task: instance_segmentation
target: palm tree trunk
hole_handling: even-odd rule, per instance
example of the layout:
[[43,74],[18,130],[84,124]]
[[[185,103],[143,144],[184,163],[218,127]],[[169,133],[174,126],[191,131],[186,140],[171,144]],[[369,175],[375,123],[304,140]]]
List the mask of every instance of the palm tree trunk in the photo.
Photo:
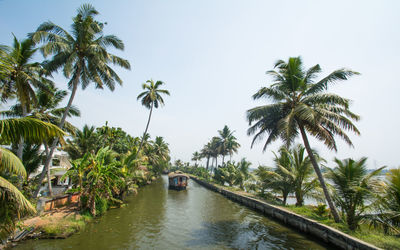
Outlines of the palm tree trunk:
[[[58,143],[58,138],[55,138],[53,141],[52,145],[51,145],[49,154],[46,158],[45,164],[42,172],[39,178],[38,186],[33,196],[35,199],[38,196],[42,181],[43,181],[46,172],[50,165],[51,160],[55,149]],[[62,129],[64,125],[66,118],[71,106],[76,93],[79,81],[79,76],[82,68],[78,68],[77,72],[78,78],[77,76],[74,80],[72,91],[67,105],[59,125],[59,128]]]
[[340,223],[340,217],[330,195],[321,172],[314,155],[312,152],[308,139],[305,132],[304,127],[303,125],[299,124],[299,126],[303,141],[309,157],[310,157],[311,162],[318,177],[321,186],[324,192],[324,194],[330,208],[332,214],[336,223]]
[[[24,140],[21,136],[20,141],[18,144],[17,153],[17,157],[22,161],[23,154]],[[26,106],[21,103],[22,109],[22,117],[25,117],[27,114],[27,110]]]
[[142,137],[142,138],[137,154],[138,157],[140,150],[141,152],[142,145],[143,147],[144,138],[147,133],[147,132],[149,125],[152,114],[153,107],[153,103],[152,101],[148,120],[146,127],[146,128]]
[[224,166],[224,156],[226,155],[222,154],[222,166]]
[[[51,198],[53,195],[51,180],[50,168],[47,168],[47,176],[48,184],[49,194]],[[47,158],[48,157],[49,151],[49,149],[47,143],[44,144],[45,148],[45,152]]]
[[207,156],[206,169],[208,172],[209,164],[209,158],[211,157]]

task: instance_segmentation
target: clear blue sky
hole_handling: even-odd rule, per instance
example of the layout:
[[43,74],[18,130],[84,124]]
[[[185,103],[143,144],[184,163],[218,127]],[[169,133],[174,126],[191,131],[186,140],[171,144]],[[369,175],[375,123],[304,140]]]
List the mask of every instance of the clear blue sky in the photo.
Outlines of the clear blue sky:
[[[107,121],[113,126],[119,126],[134,136],[143,134],[148,112],[136,99],[141,90],[141,83],[150,78],[164,81],[172,96],[166,98],[166,106],[155,111],[149,132],[152,136],[161,135],[169,142],[173,158],[189,161],[193,152],[199,149],[226,124],[233,129],[242,147],[235,159],[247,157],[255,167],[259,164],[271,164],[271,150],[275,150],[281,145],[278,141],[262,154],[262,142],[250,150],[251,138],[246,135],[248,125],[245,118],[245,110],[260,104],[251,100],[251,96],[261,87],[271,83],[264,71],[270,70],[276,60],[301,55],[307,67],[319,63],[326,74],[335,69],[345,67],[358,71],[362,74],[332,88],[331,91],[353,100],[352,109],[363,118],[357,125],[362,133],[359,137],[349,134],[355,146],[351,148],[341,142],[338,153],[328,151],[321,143],[313,140],[312,144],[326,159],[368,156],[370,168],[386,165],[396,167],[400,165],[398,145],[400,140],[399,124],[400,88],[398,73],[400,50],[400,1],[280,1],[232,0],[104,1],[0,0],[0,44],[12,45],[12,32],[20,39],[36,29],[42,21],[50,20],[68,29],[77,8],[83,3],[92,3],[101,14],[98,19],[108,23],[104,33],[117,35],[126,45],[125,51],[116,53],[129,60],[133,67],[131,71],[117,70],[124,81],[124,85],[113,92],[92,89],[79,90],[74,103],[82,110],[82,117],[71,122],[80,128],[86,124],[101,126]],[[55,79],[59,87],[65,88],[66,79],[57,75]]]

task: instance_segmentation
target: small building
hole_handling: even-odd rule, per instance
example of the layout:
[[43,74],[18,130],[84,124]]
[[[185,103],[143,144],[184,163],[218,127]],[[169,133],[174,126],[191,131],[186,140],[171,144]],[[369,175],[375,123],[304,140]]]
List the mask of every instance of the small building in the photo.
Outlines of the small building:
[[175,171],[177,172],[172,172],[168,174],[169,184],[169,188],[172,189],[181,190],[185,190],[188,184],[189,176],[180,171]]

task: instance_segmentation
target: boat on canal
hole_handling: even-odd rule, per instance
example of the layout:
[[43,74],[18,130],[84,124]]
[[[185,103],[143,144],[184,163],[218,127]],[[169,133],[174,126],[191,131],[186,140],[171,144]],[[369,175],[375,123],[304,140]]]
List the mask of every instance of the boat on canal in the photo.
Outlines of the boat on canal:
[[175,171],[177,172],[172,172],[168,174],[169,183],[169,187],[170,189],[181,190],[185,190],[188,184],[189,176],[181,171]]

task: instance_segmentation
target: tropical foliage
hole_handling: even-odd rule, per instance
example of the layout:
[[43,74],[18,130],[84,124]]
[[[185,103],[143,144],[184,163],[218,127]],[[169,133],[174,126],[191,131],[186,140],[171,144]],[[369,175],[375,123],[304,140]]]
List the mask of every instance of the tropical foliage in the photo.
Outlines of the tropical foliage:
[[364,157],[357,161],[350,159],[341,160],[335,159],[337,166],[333,169],[328,169],[327,178],[333,183],[334,189],[334,198],[335,202],[342,211],[343,216],[350,230],[354,230],[358,227],[360,222],[365,216],[367,212],[377,197],[376,195],[382,185],[381,181],[375,177],[379,174],[384,167],[382,167],[370,173],[367,172],[366,163],[367,158]]

